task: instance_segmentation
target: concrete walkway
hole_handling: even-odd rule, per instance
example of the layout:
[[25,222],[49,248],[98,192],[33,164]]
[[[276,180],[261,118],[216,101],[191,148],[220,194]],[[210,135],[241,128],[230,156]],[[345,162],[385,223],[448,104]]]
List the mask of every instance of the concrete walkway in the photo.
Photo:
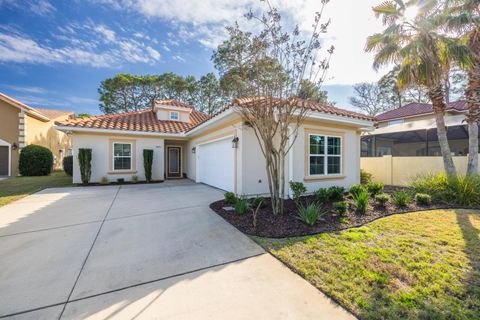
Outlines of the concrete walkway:
[[183,180],[149,185],[86,187],[48,189],[1,208],[0,217],[0,317],[15,319],[348,319],[353,317],[318,291],[209,209],[208,204],[223,197],[222,192],[207,186]]

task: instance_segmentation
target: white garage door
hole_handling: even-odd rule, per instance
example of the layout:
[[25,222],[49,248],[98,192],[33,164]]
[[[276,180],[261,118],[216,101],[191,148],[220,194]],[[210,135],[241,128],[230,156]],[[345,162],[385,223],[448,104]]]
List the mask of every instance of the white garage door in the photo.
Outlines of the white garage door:
[[197,147],[197,155],[199,179],[200,182],[213,186],[226,191],[234,191],[234,149],[232,148],[231,137],[228,138],[201,145]]

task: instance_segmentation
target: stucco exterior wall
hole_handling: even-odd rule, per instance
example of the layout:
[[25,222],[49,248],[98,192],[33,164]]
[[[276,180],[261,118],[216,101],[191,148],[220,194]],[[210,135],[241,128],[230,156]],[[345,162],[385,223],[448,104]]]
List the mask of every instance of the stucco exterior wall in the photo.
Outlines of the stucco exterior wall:
[[[74,148],[73,175],[73,183],[81,183],[80,171],[78,161],[78,149],[83,148],[88,148],[92,149],[92,169],[91,182],[100,182],[105,175],[111,181],[115,181],[119,178],[123,178],[127,181],[130,181],[133,175],[138,176],[140,180],[145,180],[145,175],[143,161],[143,149],[150,149],[154,150],[154,157],[152,169],[152,180],[164,180],[164,139],[157,137],[143,137],[128,135],[122,136],[116,135],[84,134],[74,133],[72,139]],[[135,168],[134,172],[124,173],[113,173],[110,168],[112,160],[110,148],[112,141],[125,139],[135,141],[134,155],[135,161]]]
[[[0,100],[0,139],[11,145],[11,144],[15,143],[19,146],[19,116],[20,110]],[[15,150],[10,150],[11,154],[10,169],[11,175],[14,176],[18,175],[18,171],[19,149]]]
[[55,161],[54,166],[55,169],[61,169],[63,156],[67,156],[68,149],[72,147],[72,143],[70,137],[63,132],[59,131],[54,128],[54,121],[62,121],[68,119],[68,115],[58,117],[47,122],[39,120],[27,115],[25,119],[25,131],[26,137],[25,141],[27,145],[32,144],[40,145],[49,148],[54,156]]
[[[374,175],[372,180],[390,185],[398,185],[402,186],[407,185],[417,176],[432,173],[439,173],[444,171],[443,161],[442,157],[400,157],[385,156],[381,157],[375,157],[361,158],[361,168]],[[459,174],[465,174],[467,167],[467,156],[456,156],[452,158]]]
[[177,121],[185,122],[189,122],[189,116],[190,118],[189,112],[183,111],[176,109],[161,108],[157,108],[157,117],[159,120],[170,121],[170,111],[174,111],[179,113],[179,120]]

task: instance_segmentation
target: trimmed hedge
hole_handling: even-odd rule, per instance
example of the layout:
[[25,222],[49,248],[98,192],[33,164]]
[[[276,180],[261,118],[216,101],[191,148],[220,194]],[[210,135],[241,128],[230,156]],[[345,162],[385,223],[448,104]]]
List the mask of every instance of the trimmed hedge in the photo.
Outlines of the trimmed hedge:
[[66,174],[70,176],[74,175],[73,174],[73,156],[65,156],[62,161],[63,168]]
[[22,176],[44,176],[49,175],[52,171],[54,158],[52,152],[48,148],[41,146],[32,144],[27,146],[20,151],[19,166],[19,171]]
[[84,184],[88,184],[90,180],[91,176],[91,165],[92,153],[92,149],[79,148],[78,153],[78,157],[80,169],[82,183]]
[[145,177],[147,182],[150,182],[152,179],[152,171],[153,157],[153,153],[154,151],[150,149],[144,149],[143,152],[144,163]]

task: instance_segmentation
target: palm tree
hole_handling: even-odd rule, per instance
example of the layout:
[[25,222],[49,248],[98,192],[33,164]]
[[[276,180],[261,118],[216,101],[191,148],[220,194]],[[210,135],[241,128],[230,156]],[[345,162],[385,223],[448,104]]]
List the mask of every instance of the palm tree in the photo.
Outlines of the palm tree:
[[445,17],[445,26],[447,31],[454,32],[460,36],[467,44],[470,50],[472,57],[472,62],[467,70],[468,76],[468,83],[465,93],[468,112],[466,119],[468,125],[469,139],[469,149],[467,174],[478,174],[478,162],[479,142],[478,137],[480,117],[480,0],[448,0],[446,4]]
[[453,62],[463,65],[467,63],[469,50],[456,39],[437,33],[438,27],[438,19],[435,19],[441,11],[434,1],[423,2],[422,6],[416,6],[421,2],[413,0],[407,2],[402,0],[388,0],[373,8],[376,16],[381,17],[385,28],[382,33],[378,33],[368,37],[366,51],[375,52],[374,63],[374,68],[377,69],[385,65],[396,64],[399,68],[397,81],[401,90],[413,85],[426,87],[432,104],[437,126],[437,133],[444,164],[445,171],[451,176],[457,175],[448,142],[444,115],[446,107],[443,83],[445,77]]

